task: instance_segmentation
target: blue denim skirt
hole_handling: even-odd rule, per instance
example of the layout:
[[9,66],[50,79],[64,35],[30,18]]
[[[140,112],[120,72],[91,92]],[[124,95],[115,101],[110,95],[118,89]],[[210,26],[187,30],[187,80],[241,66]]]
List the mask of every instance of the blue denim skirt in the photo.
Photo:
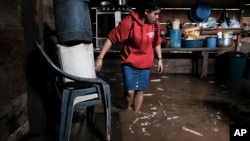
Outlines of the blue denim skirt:
[[150,72],[150,69],[137,69],[127,65],[122,65],[123,77],[124,86],[125,90],[146,90],[148,88]]

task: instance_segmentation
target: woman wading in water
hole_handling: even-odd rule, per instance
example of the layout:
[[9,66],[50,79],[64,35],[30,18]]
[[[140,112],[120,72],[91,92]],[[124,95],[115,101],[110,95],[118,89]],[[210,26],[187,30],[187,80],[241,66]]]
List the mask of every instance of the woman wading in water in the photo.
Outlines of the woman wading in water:
[[120,53],[122,70],[126,101],[127,101],[127,108],[130,110],[134,110],[137,114],[140,110],[143,102],[144,96],[143,97],[144,92],[148,87],[150,74],[150,70],[154,65],[154,50],[158,61],[157,68],[159,73],[163,72],[163,67],[161,49],[161,45],[162,39],[160,35],[160,25],[158,20],[158,16],[160,12],[160,8],[158,5],[158,0],[143,0],[138,7],[134,10],[130,12],[130,14],[123,18],[117,27],[116,27],[108,34],[108,38],[102,46],[101,51],[96,60],[95,65],[97,71],[100,71],[103,63],[103,59],[106,53],[110,48],[114,44],[118,42],[123,42],[124,45]]

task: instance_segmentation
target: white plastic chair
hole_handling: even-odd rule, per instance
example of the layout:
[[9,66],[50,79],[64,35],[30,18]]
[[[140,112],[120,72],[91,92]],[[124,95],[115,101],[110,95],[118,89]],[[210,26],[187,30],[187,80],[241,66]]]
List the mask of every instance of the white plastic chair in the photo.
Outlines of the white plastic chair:
[[[106,134],[105,132],[106,140],[110,140],[111,130],[111,101],[110,86],[106,82],[101,79],[96,77],[94,66],[93,48],[92,44],[82,44],[74,46],[68,47],[60,45],[57,45],[62,69],[55,65],[45,52],[39,43],[36,40],[35,44],[41,53],[47,61],[59,74],[56,80],[56,87],[58,91],[61,96],[61,112],[59,132],[59,141],[69,141],[71,129],[73,114],[76,110],[85,108],[87,109],[88,121],[92,123],[92,121],[94,106],[102,103],[104,108],[105,120],[105,126]],[[62,84],[60,80],[59,82],[59,77],[63,79]],[[78,64],[80,66],[77,69]],[[70,65],[68,64],[73,63]]]

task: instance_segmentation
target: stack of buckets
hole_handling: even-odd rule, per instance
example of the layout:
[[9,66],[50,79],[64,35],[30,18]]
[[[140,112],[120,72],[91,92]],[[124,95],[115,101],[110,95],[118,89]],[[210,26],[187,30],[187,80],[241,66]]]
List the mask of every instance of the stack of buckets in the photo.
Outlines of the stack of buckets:
[[169,32],[170,44],[170,48],[180,48],[181,46],[181,42],[182,30],[180,28],[180,21],[179,19],[175,19],[172,23],[172,28]]

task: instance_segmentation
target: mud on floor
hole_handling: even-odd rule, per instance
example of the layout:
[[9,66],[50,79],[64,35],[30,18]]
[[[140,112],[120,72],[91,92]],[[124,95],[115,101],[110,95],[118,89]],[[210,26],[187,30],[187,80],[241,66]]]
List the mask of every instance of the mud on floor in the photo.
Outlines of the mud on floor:
[[[149,89],[145,92],[144,101],[140,114],[136,115],[131,111],[122,110],[120,113],[122,133],[122,138],[126,140],[149,141],[157,140],[180,141],[192,140],[193,141],[229,141],[229,125],[235,123],[249,124],[250,122],[249,95],[245,95],[250,92],[248,87],[249,83],[247,80],[244,82],[236,82],[220,81],[213,78],[202,80],[196,77],[188,75],[162,75],[152,74],[151,77]],[[123,87],[121,74],[110,75],[106,74],[100,75],[111,84],[113,107],[123,107]],[[243,86],[245,90],[241,91]]]
[[[189,75],[177,75],[151,74],[149,90],[145,91],[143,106],[139,115],[135,114],[131,111],[124,110],[125,104],[123,97],[123,89],[122,76],[120,73],[114,74],[104,74],[100,73],[98,75],[109,83],[111,88],[112,102],[112,133],[111,137],[112,141],[169,141],[229,141],[229,125],[234,123],[241,124],[250,124],[250,80],[245,80],[233,82],[217,80],[212,77],[205,80],[201,80],[197,77]],[[84,116],[75,116],[73,121],[71,139],[73,141],[83,140],[94,141],[102,141],[104,136],[104,117],[100,112],[102,107],[97,107],[97,111],[95,114],[95,123],[93,129],[90,130],[86,128]],[[56,141],[56,137],[48,134],[40,136],[28,136],[24,141]]]

